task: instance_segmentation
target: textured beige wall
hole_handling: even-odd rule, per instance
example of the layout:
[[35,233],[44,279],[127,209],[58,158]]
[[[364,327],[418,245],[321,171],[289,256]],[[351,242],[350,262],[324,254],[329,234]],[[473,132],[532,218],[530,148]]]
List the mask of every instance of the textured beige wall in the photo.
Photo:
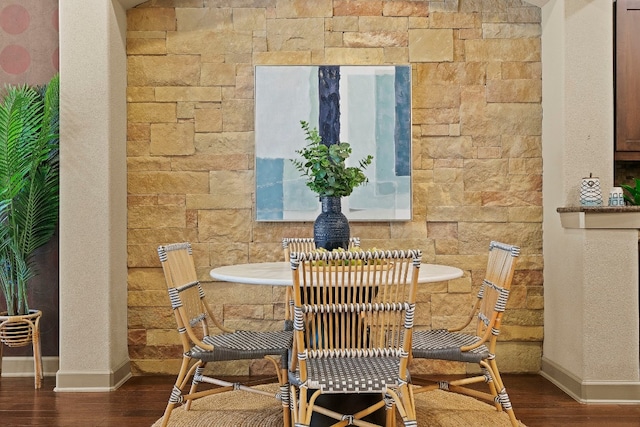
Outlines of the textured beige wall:
[[[613,65],[613,10],[610,0],[578,0],[569,2],[552,0],[544,8],[544,47],[544,78],[544,185],[545,330],[542,374],[579,401],[595,403],[638,402],[640,386],[638,303],[638,235],[635,229],[566,229],[561,226],[556,208],[560,206],[577,206],[579,181],[588,173],[601,177],[601,185],[606,190],[611,185],[614,174],[613,149],[614,128]],[[605,355],[600,350],[606,348]]]
[[104,391],[118,387],[130,374],[126,335],[127,329],[127,308],[124,303],[127,297],[126,244],[126,92],[125,60],[126,12],[118,0],[60,0],[60,61],[61,65],[60,96],[60,169],[60,368],[57,373],[56,391],[70,391],[83,390]]
[[[498,351],[503,358],[503,371],[539,371],[543,333],[542,264],[541,42],[540,9],[524,2],[432,1],[305,1],[301,0],[209,1],[151,1],[127,11],[128,99],[127,105],[129,350],[134,373],[176,372],[180,351],[156,250],[158,244],[186,240],[192,241],[201,281],[209,281],[208,269],[224,264],[281,259],[280,238],[311,235],[312,223],[258,223],[254,221],[253,130],[253,66],[264,64],[412,64],[413,106],[413,220],[408,222],[352,223],[352,235],[361,236],[363,247],[418,247],[424,251],[424,261],[458,266],[465,271],[464,278],[423,288],[420,294],[418,322],[421,327],[443,327],[458,309],[467,307],[484,273],[488,242],[493,239],[521,245],[522,251]],[[215,298],[215,310],[231,327],[278,328],[282,318],[282,289],[216,283],[205,287]],[[237,363],[218,368],[230,373],[247,374],[249,363]],[[417,372],[436,369],[459,371],[459,367],[422,364],[413,368]],[[259,372],[263,364],[253,362],[253,372]]]

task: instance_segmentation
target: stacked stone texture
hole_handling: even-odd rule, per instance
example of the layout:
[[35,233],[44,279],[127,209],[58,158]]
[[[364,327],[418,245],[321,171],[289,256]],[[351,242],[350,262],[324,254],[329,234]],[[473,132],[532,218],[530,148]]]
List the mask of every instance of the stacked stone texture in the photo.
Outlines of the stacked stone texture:
[[[274,329],[282,326],[284,289],[212,282],[208,270],[225,264],[282,260],[281,237],[311,235],[312,223],[261,223],[254,221],[254,66],[272,64],[301,65],[335,65],[412,64],[412,165],[413,217],[412,221],[351,223],[352,235],[361,236],[363,247],[423,249],[424,262],[456,265],[465,271],[463,278],[420,287],[417,320],[418,328],[444,327],[462,319],[483,277],[489,240],[498,240],[522,246],[498,349],[503,372],[538,372],[543,338],[541,91],[541,9],[519,0],[374,1],[324,0],[152,0],[127,12],[128,91],[128,185],[129,345],[134,373],[177,373],[181,351],[156,250],[159,244],[191,240],[199,276],[212,299],[214,312],[231,328]],[[217,364],[215,369],[228,374],[267,373],[269,366],[259,361]],[[462,365],[420,361],[411,368],[416,373],[440,372],[463,373]]]

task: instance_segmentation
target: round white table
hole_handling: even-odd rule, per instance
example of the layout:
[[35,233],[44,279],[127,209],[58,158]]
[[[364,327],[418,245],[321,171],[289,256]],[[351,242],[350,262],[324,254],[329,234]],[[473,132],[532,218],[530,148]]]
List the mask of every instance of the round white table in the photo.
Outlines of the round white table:
[[[240,264],[224,266],[215,268],[210,271],[210,276],[216,280],[238,283],[262,285],[283,286],[292,286],[293,282],[290,262],[272,262]],[[424,264],[423,262],[419,270],[418,283],[426,283],[450,280],[462,277],[463,271],[457,267],[434,264]]]

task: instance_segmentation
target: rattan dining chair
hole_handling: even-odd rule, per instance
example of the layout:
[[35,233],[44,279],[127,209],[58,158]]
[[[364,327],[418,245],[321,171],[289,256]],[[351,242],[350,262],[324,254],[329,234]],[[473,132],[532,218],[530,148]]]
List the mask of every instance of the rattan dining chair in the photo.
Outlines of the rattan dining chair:
[[[438,381],[415,389],[414,394],[439,388],[443,390],[460,393],[492,402],[498,410],[506,410],[513,426],[519,426],[497,366],[495,351],[503,314],[507,303],[515,268],[515,261],[521,251],[518,247],[494,241],[490,243],[486,274],[466,323],[456,328],[413,332],[412,358],[435,359],[480,364],[481,374],[450,381]],[[483,392],[466,386],[484,381],[488,384],[489,392]],[[473,326],[472,330],[467,333],[469,326]]]
[[[417,250],[403,251],[319,252],[291,252],[291,260],[294,288],[294,338],[295,346],[289,372],[293,422],[296,427],[309,426],[314,413],[337,420],[333,426],[367,426],[378,425],[362,419],[384,408],[385,426],[395,426],[396,408],[406,426],[416,426],[415,406],[412,391],[408,383],[408,366],[414,315],[418,270],[421,264],[421,252]],[[328,394],[362,394],[373,395],[375,399],[368,407],[346,414],[319,402],[318,397]]]
[[[292,331],[235,331],[226,327],[215,318],[208,303],[202,285],[198,282],[190,242],[170,244],[158,247],[158,254],[162,265],[170,299],[183,349],[183,355],[181,367],[166,408],[161,425],[164,427],[168,424],[172,410],[178,404],[184,403],[188,411],[193,400],[210,395],[238,389],[272,396],[281,401],[283,409],[283,425],[290,426],[289,389],[287,374],[288,355],[292,345]],[[239,383],[234,383],[204,375],[204,369],[208,362],[265,358],[275,365],[280,387],[277,393],[271,393]],[[200,391],[197,390],[198,385],[203,382],[217,386]],[[214,328],[218,330],[219,334],[213,334]],[[191,377],[191,386],[186,385]]]
[[[314,238],[312,237],[304,237],[300,238],[282,238],[282,244],[284,255],[284,261],[289,262],[291,252],[311,252],[317,249]],[[293,303],[292,288],[287,286],[286,291],[285,300],[290,307],[285,307],[285,324],[287,328],[292,328],[291,324],[293,316]],[[359,248],[360,246],[360,237],[351,237],[349,240],[349,247],[346,249]]]
[[[314,238],[312,237],[306,237],[302,238],[282,238],[282,246],[284,251],[285,261],[290,261],[290,252],[309,252],[313,251],[317,249]],[[351,237],[349,240],[349,247],[345,249],[351,249],[356,247],[360,247],[360,237]]]

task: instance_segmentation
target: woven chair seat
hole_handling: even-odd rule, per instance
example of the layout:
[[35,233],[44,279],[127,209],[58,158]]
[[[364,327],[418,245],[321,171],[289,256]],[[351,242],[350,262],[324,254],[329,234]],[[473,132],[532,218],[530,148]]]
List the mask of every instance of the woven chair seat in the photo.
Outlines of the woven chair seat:
[[[389,387],[397,387],[400,358],[392,357],[362,357],[340,358],[315,358],[307,360],[308,373],[307,388],[312,389],[320,389],[325,393],[376,393],[384,391]],[[300,386],[300,379],[297,371],[294,375],[290,375],[290,383]]]
[[287,354],[292,345],[293,331],[235,331],[235,332],[203,337],[202,341],[207,344],[214,346],[214,350],[210,351],[194,347],[190,352],[191,357],[207,362],[244,359],[257,359],[269,355],[284,356],[283,360],[287,360]]
[[414,331],[413,336],[413,345],[412,352],[414,357],[432,359],[449,360],[472,363],[477,363],[481,360],[489,357],[489,351],[485,344],[466,352],[461,352],[459,347],[473,345],[482,339],[472,335],[452,332],[442,329],[438,330],[420,331]]

